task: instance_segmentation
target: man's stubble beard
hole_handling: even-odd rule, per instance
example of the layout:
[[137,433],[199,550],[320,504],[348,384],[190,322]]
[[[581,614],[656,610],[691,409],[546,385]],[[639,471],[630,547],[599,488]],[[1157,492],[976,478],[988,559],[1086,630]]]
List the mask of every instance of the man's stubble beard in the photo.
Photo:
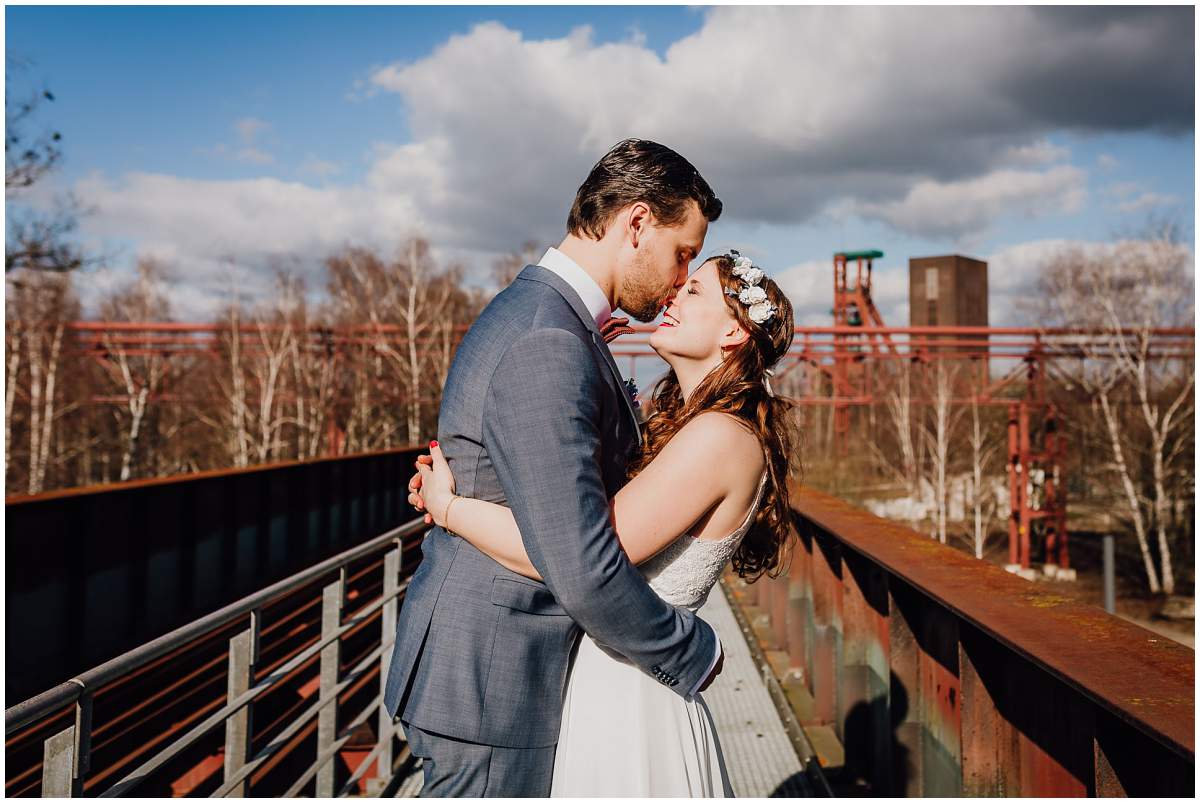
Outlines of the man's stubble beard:
[[619,307],[641,323],[651,323],[662,310],[669,290],[657,283],[657,277],[648,260],[639,259],[635,256],[635,261],[626,275],[622,288],[622,295]]

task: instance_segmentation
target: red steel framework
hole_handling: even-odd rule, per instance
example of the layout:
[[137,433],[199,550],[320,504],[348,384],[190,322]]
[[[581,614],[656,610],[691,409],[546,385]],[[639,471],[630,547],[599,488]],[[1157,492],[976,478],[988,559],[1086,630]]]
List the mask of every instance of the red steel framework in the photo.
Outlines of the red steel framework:
[[[836,452],[844,456],[849,453],[852,409],[877,404],[885,377],[874,366],[903,360],[925,375],[937,361],[970,365],[972,369],[954,383],[952,405],[1003,406],[1008,412],[1006,472],[1009,478],[1009,564],[1028,572],[1032,563],[1032,538],[1035,528],[1041,532],[1046,563],[1069,571],[1065,473],[1066,441],[1061,432],[1062,412],[1047,400],[1045,384],[1048,363],[1064,360],[1107,359],[1115,357],[1120,338],[1151,336],[1150,358],[1194,360],[1194,328],[1158,328],[1149,332],[1070,328],[961,326],[887,327],[872,298],[873,260],[884,255],[878,250],[839,252],[833,258],[833,327],[797,327],[792,348],[776,369],[775,386],[797,369],[809,369],[809,381],[799,383],[796,399],[801,405],[833,406]],[[647,340],[654,327],[641,326],[613,347],[614,356],[629,359],[630,375],[636,374],[637,359],[656,358]],[[913,404],[929,404],[930,399],[913,392]],[[914,390],[930,386],[929,381],[914,383]]]
[[[793,396],[803,406],[833,406],[835,441],[839,455],[848,455],[853,409],[877,404],[886,374],[874,368],[902,360],[924,374],[940,360],[970,365],[974,381],[962,377],[955,383],[952,405],[1002,406],[1008,411],[1006,468],[1010,488],[1009,563],[1028,571],[1032,562],[1031,540],[1034,529],[1042,531],[1046,562],[1068,570],[1065,479],[1066,442],[1061,434],[1062,412],[1047,400],[1044,380],[1048,363],[1063,360],[1105,359],[1115,356],[1118,337],[1144,336],[1147,332],[1066,328],[951,326],[887,327],[872,299],[873,260],[883,255],[877,250],[834,254],[834,326],[797,326],[793,345],[776,370],[774,383],[780,388],[796,369],[807,371],[806,381],[795,383]],[[230,327],[225,324],[81,321],[70,324],[77,350],[104,363],[118,350],[128,355],[171,355],[194,354],[215,358],[228,346]],[[403,326],[361,325],[342,327],[310,327],[302,348],[339,362],[353,349],[408,346]],[[1150,358],[1194,360],[1194,327],[1152,329]],[[612,345],[613,356],[628,360],[629,376],[636,376],[639,359],[662,364],[648,343],[654,326],[641,325]],[[249,352],[259,347],[280,325],[241,324],[238,328],[241,346]],[[124,396],[96,395],[93,403],[123,403]],[[432,337],[418,339],[419,348],[440,347]],[[913,392],[913,404],[927,404],[931,400]],[[178,400],[168,388],[156,400]],[[928,381],[914,383],[914,388],[928,387]]]

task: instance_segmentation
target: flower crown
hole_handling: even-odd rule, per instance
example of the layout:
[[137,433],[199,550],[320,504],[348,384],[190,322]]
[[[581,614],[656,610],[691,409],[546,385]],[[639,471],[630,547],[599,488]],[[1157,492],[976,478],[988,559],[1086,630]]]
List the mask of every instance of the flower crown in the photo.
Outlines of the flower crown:
[[726,288],[725,293],[736,298],[743,304],[749,307],[748,314],[751,320],[760,325],[771,319],[777,310],[769,301],[765,290],[758,285],[765,274],[761,269],[754,267],[750,259],[741,255],[737,250],[731,249],[727,257],[733,261],[733,275],[743,280],[745,286],[739,291]]

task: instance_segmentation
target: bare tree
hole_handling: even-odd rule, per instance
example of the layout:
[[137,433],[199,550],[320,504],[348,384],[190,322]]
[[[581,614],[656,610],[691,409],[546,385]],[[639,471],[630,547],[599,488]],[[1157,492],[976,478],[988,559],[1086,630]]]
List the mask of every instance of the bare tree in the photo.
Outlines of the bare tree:
[[[1189,493],[1194,480],[1191,456],[1194,451],[1194,365],[1190,359],[1167,359],[1152,352],[1154,328],[1192,325],[1194,313],[1191,253],[1177,242],[1172,225],[1159,226],[1142,240],[1122,240],[1107,248],[1089,252],[1074,249],[1062,252],[1047,265],[1039,285],[1051,321],[1100,328],[1104,336],[1085,339],[1079,347],[1083,357],[1076,371],[1062,379],[1077,382],[1091,398],[1106,437],[1108,467],[1118,481],[1126,513],[1138,544],[1150,591],[1173,593],[1175,586],[1171,537],[1178,495]],[[1150,541],[1152,533],[1159,559],[1156,567]],[[1149,478],[1142,471],[1143,460],[1149,463]]]
[[329,276],[329,293],[335,324],[356,333],[350,344],[356,348],[349,354],[356,362],[356,369],[348,372],[350,407],[345,430],[346,448],[353,450],[369,450],[386,445],[401,423],[395,414],[395,401],[407,401],[400,389],[410,385],[404,376],[405,352],[398,342],[400,293],[398,287],[397,271],[372,252],[359,248],[349,248],[325,261]]
[[[403,246],[397,258],[390,263],[363,249],[350,249],[326,262],[331,274],[331,295],[338,306],[338,319],[365,323],[371,350],[361,356],[374,362],[367,375],[382,383],[398,380],[404,390],[404,426],[408,444],[421,442],[424,415],[436,393],[430,381],[430,367],[438,368],[434,378],[443,379],[449,363],[451,342],[456,342],[457,316],[465,311],[459,284],[461,274],[456,268],[444,269],[435,264],[426,241],[414,238]],[[388,419],[366,415],[368,384],[358,382],[352,422],[364,443],[389,438],[392,432],[382,429]],[[430,362],[433,355],[441,356],[437,363]]]
[[6,131],[5,144],[6,166],[6,194],[32,186],[58,163],[62,154],[60,144],[62,136],[58,130],[48,130],[33,134],[28,133],[35,114],[45,103],[54,101],[54,95],[46,88],[29,90],[23,99],[17,100],[10,95],[14,73],[28,68],[28,64],[10,56],[7,60],[9,81],[6,85]]
[[984,480],[991,474],[989,470],[994,456],[998,449],[998,442],[995,434],[982,419],[977,396],[973,393],[970,406],[971,416],[971,424],[970,441],[972,449],[972,477],[970,497],[974,515],[974,524],[972,544],[975,557],[982,560],[991,522],[996,512],[996,499]]
[[29,91],[22,100],[11,97],[12,75],[28,66],[10,57],[8,61],[10,82],[6,87],[6,223],[5,272],[24,269],[66,272],[80,267],[86,262],[83,252],[71,239],[82,211],[79,202],[69,193],[56,199],[48,211],[21,203],[26,192],[57,166],[62,156],[60,131],[44,130],[32,134],[37,112],[45,103],[54,102],[54,94],[44,88]]
[[333,332],[326,322],[311,314],[305,299],[305,285],[302,279],[282,274],[278,278],[281,288],[280,296],[292,300],[285,308],[284,314],[292,331],[287,355],[291,376],[290,380],[294,398],[291,417],[284,419],[295,426],[295,457],[300,460],[320,456],[328,426],[334,414],[337,387],[335,375],[338,355]]
[[544,249],[532,240],[526,240],[517,251],[505,255],[495,260],[492,266],[492,277],[498,290],[502,290],[513,282],[526,265],[535,264],[540,257]]
[[[114,406],[113,412],[122,433],[119,481],[126,481],[132,478],[152,403],[167,381],[169,372],[168,355],[150,345],[134,343],[125,345],[106,332],[101,337],[107,352],[102,364],[106,376],[123,395],[123,403]],[[104,320],[128,322],[170,321],[170,308],[165,293],[163,265],[152,259],[144,258],[137,262],[135,279],[100,303],[100,314]]]
[[6,380],[10,383],[6,388],[6,472],[13,469],[14,429],[19,425],[24,429],[28,448],[26,456],[24,485],[27,493],[38,493],[46,489],[53,463],[51,456],[57,426],[62,418],[78,406],[76,402],[64,400],[61,381],[68,336],[67,325],[78,313],[79,306],[73,292],[69,276],[46,274],[22,270],[9,275],[6,284]]
[[948,485],[948,475],[951,469],[951,444],[956,435],[957,425],[963,410],[954,406],[954,395],[960,366],[943,359],[935,359],[927,372],[928,414],[921,434],[929,450],[929,479],[934,494],[934,533],[941,543],[946,543],[947,531]]
[[[885,397],[885,401],[888,417],[892,425],[900,457],[900,471],[904,482],[910,493],[915,492],[918,482],[917,461],[913,438],[913,430],[911,368],[907,361],[897,361],[895,374]],[[883,464],[889,466],[894,464],[885,458]]]

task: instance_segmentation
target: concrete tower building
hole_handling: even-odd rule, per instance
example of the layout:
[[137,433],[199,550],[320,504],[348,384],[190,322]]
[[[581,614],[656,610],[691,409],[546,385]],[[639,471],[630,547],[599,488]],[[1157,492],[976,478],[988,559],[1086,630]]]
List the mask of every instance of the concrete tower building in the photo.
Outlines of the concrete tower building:
[[910,258],[910,290],[909,305],[911,326],[988,326],[988,299],[987,262],[959,255],[930,257]]

